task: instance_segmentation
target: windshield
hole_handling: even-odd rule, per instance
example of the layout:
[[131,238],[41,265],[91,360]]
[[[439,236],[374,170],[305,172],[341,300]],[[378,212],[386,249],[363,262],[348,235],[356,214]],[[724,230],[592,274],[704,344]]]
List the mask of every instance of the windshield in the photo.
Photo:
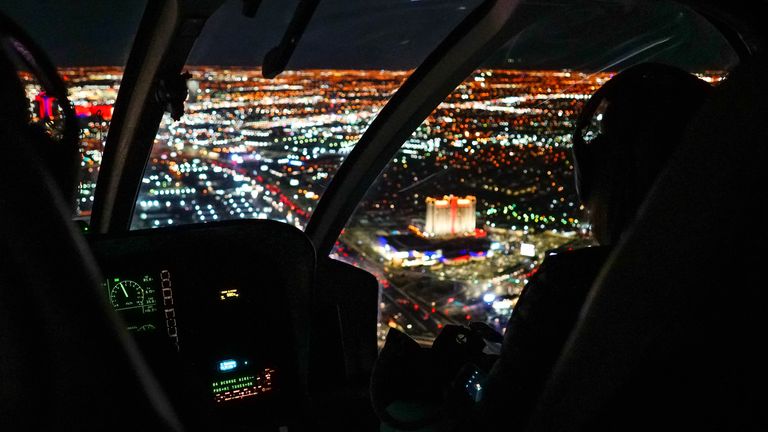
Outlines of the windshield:
[[[3,6],[2,10],[21,26],[50,57],[59,70],[69,91],[69,97],[74,106],[81,128],[81,164],[75,218],[89,220],[103,147],[125,64],[147,0],[104,1],[100,0],[73,0],[64,2],[14,2]],[[54,100],[43,93],[38,83],[28,74],[22,72],[33,120],[43,122],[55,120]]]
[[672,2],[583,2],[572,6],[542,2],[527,2],[516,13],[519,32],[481,67],[464,80],[432,113],[408,139],[364,197],[337,243],[332,255],[377,275],[381,291],[379,334],[382,341],[390,327],[397,328],[428,344],[444,325],[483,321],[502,332],[525,284],[535,274],[546,255],[593,245],[588,216],[576,195],[571,154],[571,136],[578,113],[590,96],[617,72],[638,63],[652,61],[678,66],[716,84],[738,60],[730,46],[713,26],[691,10]]
[[298,2],[264,1],[254,19],[241,15],[242,1],[227,1],[209,20],[189,56],[185,70],[191,74],[185,114],[179,122],[166,115],[160,125],[135,206],[132,229],[243,218],[275,219],[303,228],[337,169],[379,111],[419,63],[481,1],[321,1],[284,72],[274,79],[263,79],[260,67],[267,51],[279,43]]

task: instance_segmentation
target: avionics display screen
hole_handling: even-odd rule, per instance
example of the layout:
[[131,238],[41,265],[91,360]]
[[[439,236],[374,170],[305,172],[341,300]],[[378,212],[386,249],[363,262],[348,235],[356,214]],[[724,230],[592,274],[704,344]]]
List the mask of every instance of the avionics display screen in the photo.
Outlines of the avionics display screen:
[[217,338],[211,349],[218,353],[214,361],[209,364],[211,390],[215,403],[230,402],[257,397],[263,397],[275,392],[277,375],[273,362],[263,357],[252,354],[259,351],[254,342],[231,331],[231,327],[253,328],[254,305],[248,291],[241,290],[234,281],[219,280],[219,288],[211,293],[209,312]]
[[237,400],[269,393],[273,390],[275,370],[270,368],[256,368],[249,360],[242,358],[228,358],[215,363],[216,370],[212,384],[212,392],[216,402],[223,402]]
[[103,282],[103,286],[106,291],[107,297],[114,309],[122,318],[126,325],[127,330],[134,332],[147,332],[165,328],[162,310],[163,302],[161,293],[162,289],[158,275],[147,274],[125,277],[110,277]]

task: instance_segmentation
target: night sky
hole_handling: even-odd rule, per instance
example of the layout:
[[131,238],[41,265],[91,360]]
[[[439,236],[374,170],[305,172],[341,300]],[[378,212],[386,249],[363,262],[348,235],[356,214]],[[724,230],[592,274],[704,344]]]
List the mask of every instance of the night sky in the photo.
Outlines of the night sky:
[[[664,6],[662,2],[631,7],[628,1],[589,2],[581,6],[568,5],[567,1],[541,0],[528,2],[516,12],[517,36],[488,62],[489,66],[539,69],[614,70],[642,61],[658,61],[674,64],[690,70],[721,69],[734,63],[735,57],[726,42],[706,21],[679,6]],[[407,69],[417,67],[429,53],[481,0],[322,0],[288,68],[334,68]],[[27,29],[60,66],[121,65],[125,63],[146,2],[141,0],[0,0],[0,8]],[[242,17],[240,0],[230,0],[210,18],[188,60],[189,64],[226,65],[260,65],[265,53],[279,41],[295,7],[296,0],[265,0],[255,18]]]

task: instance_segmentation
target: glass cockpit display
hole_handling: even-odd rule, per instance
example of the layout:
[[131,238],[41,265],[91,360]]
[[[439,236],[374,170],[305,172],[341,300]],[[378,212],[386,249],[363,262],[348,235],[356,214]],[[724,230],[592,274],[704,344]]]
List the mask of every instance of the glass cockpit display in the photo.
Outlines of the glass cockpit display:
[[129,277],[112,277],[105,280],[103,284],[109,301],[114,309],[123,319],[126,325],[126,329],[133,332],[143,332],[156,331],[162,327],[162,314],[158,305],[163,301],[160,295],[160,287],[158,278],[150,274]]
[[237,400],[266,394],[272,392],[274,385],[275,368],[268,368],[256,367],[253,362],[245,358],[227,358],[216,362],[214,378],[211,384],[214,399],[217,403]]

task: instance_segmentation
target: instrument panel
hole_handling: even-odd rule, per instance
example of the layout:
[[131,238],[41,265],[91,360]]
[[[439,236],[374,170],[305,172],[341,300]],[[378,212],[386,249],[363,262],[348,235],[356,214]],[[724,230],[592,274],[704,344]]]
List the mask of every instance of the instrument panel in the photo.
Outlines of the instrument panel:
[[158,311],[162,306],[159,294],[160,289],[157,278],[149,274],[128,277],[110,277],[104,280],[102,285],[114,310],[119,313],[125,322],[127,330],[131,332],[140,332],[157,331],[163,327]]
[[108,301],[138,345],[181,417],[189,420],[193,429],[230,430],[254,426],[254,418],[266,430],[272,430],[300,417],[295,411],[307,395],[307,354],[309,347],[310,298],[315,261],[314,249],[301,231],[287,225],[271,221],[238,221],[156,230],[137,231],[118,235],[89,236],[89,241],[103,272],[102,288]]
[[176,325],[172,280],[170,271],[164,269],[153,272],[147,272],[125,275],[110,275],[103,280],[102,285],[112,307],[124,321],[125,327],[130,333],[165,332],[178,351],[178,333]]

